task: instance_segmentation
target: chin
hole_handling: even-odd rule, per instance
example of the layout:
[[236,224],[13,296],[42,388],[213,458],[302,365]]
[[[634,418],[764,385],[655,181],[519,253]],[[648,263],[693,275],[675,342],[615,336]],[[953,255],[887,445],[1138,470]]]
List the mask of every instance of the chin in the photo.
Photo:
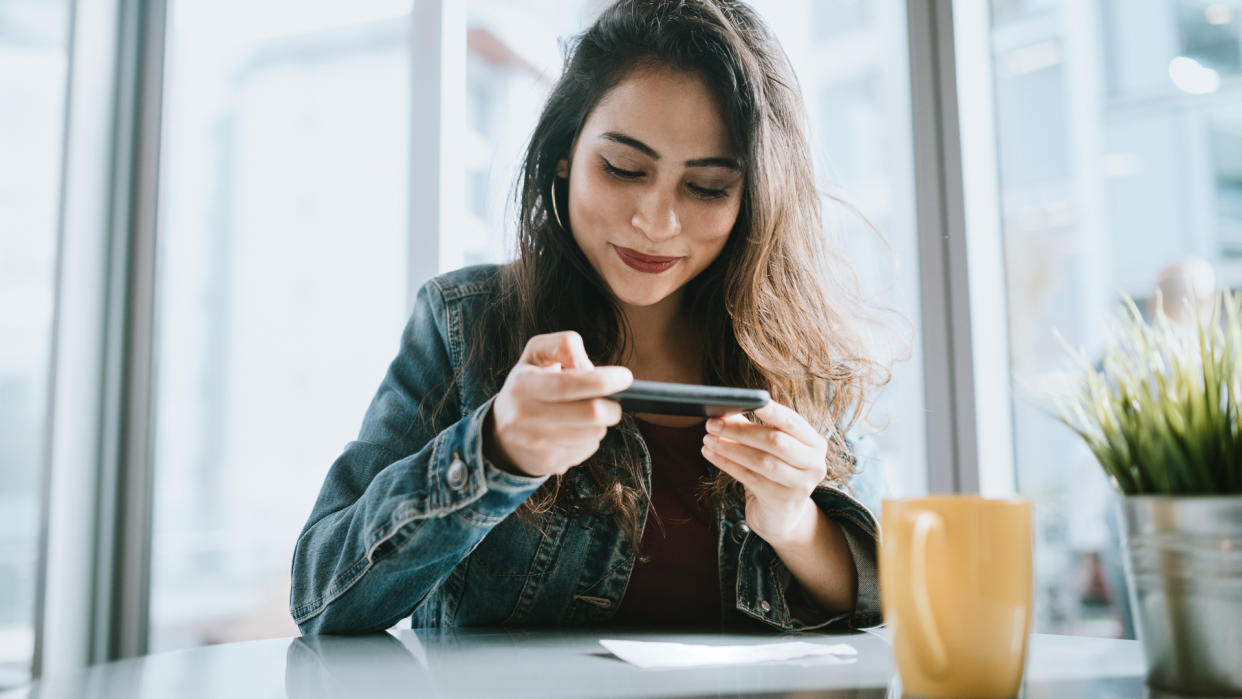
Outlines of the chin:
[[668,297],[667,294],[657,295],[646,294],[640,297],[629,297],[617,296],[619,301],[628,306],[637,307],[647,307],[654,306]]
[[629,280],[620,284],[610,282],[610,287],[617,300],[624,304],[639,307],[652,306],[664,300],[674,291],[676,287],[669,287],[664,284],[654,285],[650,283],[645,285]]

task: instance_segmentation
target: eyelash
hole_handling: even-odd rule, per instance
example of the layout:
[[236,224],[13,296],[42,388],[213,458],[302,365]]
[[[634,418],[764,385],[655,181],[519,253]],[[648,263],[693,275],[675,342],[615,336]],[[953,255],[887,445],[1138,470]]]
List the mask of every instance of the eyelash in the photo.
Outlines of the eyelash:
[[[624,170],[616,167],[605,158],[601,158],[602,168],[609,174],[625,181],[633,181],[643,176],[644,172]],[[688,183],[687,188],[698,198],[706,200],[720,199],[728,195],[728,189],[710,189]]]
[[618,168],[608,161],[607,159],[601,158],[603,168],[607,173],[624,180],[635,180],[639,178],[644,174],[640,171],[629,171]]
[[693,194],[701,199],[708,200],[724,198],[728,193],[728,189],[710,189],[697,186],[698,185],[688,184],[687,187]]

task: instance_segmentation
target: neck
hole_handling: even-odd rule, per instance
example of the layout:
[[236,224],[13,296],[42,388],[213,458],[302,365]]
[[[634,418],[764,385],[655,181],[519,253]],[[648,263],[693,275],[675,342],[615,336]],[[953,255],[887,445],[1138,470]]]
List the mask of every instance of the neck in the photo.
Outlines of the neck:
[[694,334],[683,310],[684,290],[680,290],[652,306],[635,306],[622,304],[622,310],[630,328],[632,353],[625,362],[638,378],[686,383],[701,383],[701,358],[699,354],[699,338]]

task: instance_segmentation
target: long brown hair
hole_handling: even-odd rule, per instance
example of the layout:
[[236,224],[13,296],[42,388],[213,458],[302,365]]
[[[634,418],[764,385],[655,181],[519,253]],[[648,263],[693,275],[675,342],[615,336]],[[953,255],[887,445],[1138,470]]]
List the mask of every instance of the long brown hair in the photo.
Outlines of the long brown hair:
[[[745,184],[737,221],[719,257],[687,286],[688,315],[708,341],[703,361],[708,380],[723,385],[768,389],[774,400],[792,407],[829,440],[827,480],[843,484],[854,468],[843,434],[858,417],[870,390],[888,380],[888,367],[868,356],[855,321],[864,304],[853,268],[826,244],[799,86],[778,41],[751,8],[734,0],[619,0],[569,46],[567,64],[534,129],[515,190],[519,219],[516,260],[501,269],[501,297],[488,311],[497,316],[477,328],[506,328],[501,337],[479,335],[471,353],[471,367],[486,369],[492,391],[497,390],[530,336],[573,328],[582,335],[589,355],[596,364],[622,364],[631,343],[621,309],[569,233],[553,217],[550,193],[567,226],[568,196],[563,183],[555,184],[557,161],[570,156],[579,131],[597,102],[635,68],[655,64],[698,74],[713,92],[743,163]],[[638,537],[639,464],[609,462],[598,453],[586,463],[550,481],[520,508],[519,515],[534,516],[558,506],[579,512],[585,498],[593,512],[611,514],[636,545]],[[741,486],[719,472],[709,491],[732,512],[741,512]]]

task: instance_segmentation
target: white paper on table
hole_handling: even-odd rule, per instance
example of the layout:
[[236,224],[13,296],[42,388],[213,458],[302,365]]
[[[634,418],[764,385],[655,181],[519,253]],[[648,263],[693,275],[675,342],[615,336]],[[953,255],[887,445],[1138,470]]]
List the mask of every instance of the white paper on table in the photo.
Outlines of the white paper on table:
[[800,659],[815,657],[822,662],[816,664],[841,664],[854,662],[858,651],[851,645],[842,643],[828,645],[801,641],[763,644],[717,646],[662,642],[654,642],[602,639],[599,643],[620,659],[642,668],[680,668],[759,663]]

